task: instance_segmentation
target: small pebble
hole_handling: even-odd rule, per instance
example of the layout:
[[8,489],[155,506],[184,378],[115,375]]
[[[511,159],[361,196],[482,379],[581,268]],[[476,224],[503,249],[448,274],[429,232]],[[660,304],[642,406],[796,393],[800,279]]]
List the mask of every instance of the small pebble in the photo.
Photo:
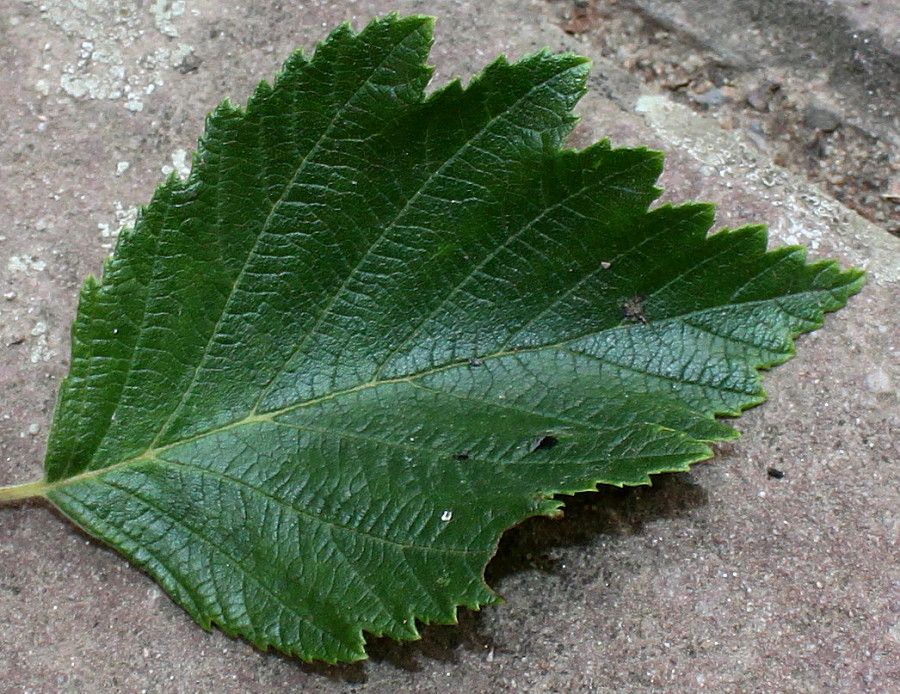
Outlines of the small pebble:
[[37,435],[40,431],[40,424],[36,423],[32,423],[28,428],[28,433],[32,436]]
[[878,368],[868,373],[865,378],[866,387],[870,392],[878,394],[894,392],[894,387],[892,383],[891,377],[885,369],[881,368]]
[[827,109],[813,104],[809,104],[804,111],[804,124],[811,129],[827,132],[833,132],[842,124],[839,115]]
[[694,94],[692,98],[697,103],[707,106],[719,106],[726,102],[728,99],[723,90],[717,87],[713,87],[704,93],[700,94]]
[[900,201],[900,177],[897,177],[888,184],[887,191],[881,197],[895,201]]
[[748,127],[750,132],[756,134],[766,136],[766,124],[762,120],[754,119],[749,122]]
[[746,97],[747,104],[756,110],[767,113],[770,109],[770,102],[775,94],[780,90],[780,85],[773,83],[766,83],[749,92]]

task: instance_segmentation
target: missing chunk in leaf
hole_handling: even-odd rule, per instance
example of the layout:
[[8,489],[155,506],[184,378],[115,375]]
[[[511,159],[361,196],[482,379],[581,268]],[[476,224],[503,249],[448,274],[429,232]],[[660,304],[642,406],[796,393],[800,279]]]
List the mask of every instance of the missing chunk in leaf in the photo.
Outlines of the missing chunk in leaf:
[[549,450],[555,447],[558,443],[558,439],[552,435],[543,435],[537,439],[532,448],[532,451]]

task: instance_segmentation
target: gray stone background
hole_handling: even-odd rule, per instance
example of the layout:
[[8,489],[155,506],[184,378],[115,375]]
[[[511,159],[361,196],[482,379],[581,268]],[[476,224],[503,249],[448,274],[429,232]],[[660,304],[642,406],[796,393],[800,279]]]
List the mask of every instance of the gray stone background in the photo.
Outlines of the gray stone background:
[[[765,377],[769,401],[735,422],[745,436],[690,473],[659,478],[652,487],[577,496],[563,520],[534,519],[507,534],[487,575],[507,602],[476,614],[462,610],[457,626],[424,627],[421,642],[373,641],[368,662],[338,667],[305,664],[199,628],[145,576],[39,503],[0,508],[0,693],[25,692],[616,692],[900,692],[900,496],[898,314],[900,306],[900,241],[895,234],[900,196],[897,114],[900,9],[896,0],[723,1],[501,0],[496,2],[383,0],[242,3],[235,0],[0,0],[0,485],[38,478],[56,389],[67,368],[69,329],[81,284],[113,249],[117,232],[169,171],[185,172],[205,115],[224,96],[243,103],[259,79],[269,78],[297,45],[309,49],[343,19],[360,25],[393,10],[437,15],[436,83],[470,76],[501,52],[515,58],[540,47],[581,52],[595,61],[573,146],[609,136],[615,145],[647,145],[667,152],[666,199],[716,201],[721,225],[767,221],[774,242],[807,244],[812,258],[831,257],[869,270],[869,284],[847,309],[828,317],[825,329],[798,339],[798,357]],[[783,480],[767,477],[769,465],[785,471]]]

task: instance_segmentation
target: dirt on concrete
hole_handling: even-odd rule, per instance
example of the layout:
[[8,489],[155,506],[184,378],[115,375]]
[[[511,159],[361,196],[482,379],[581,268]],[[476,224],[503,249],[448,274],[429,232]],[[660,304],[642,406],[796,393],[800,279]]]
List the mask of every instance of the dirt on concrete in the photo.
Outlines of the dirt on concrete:
[[[813,258],[832,257],[868,270],[870,283],[844,310],[829,316],[824,329],[799,339],[796,358],[764,377],[769,401],[734,422],[744,436],[689,473],[660,477],[652,487],[583,494],[568,501],[565,519],[534,519],[507,533],[488,571],[489,582],[508,602],[477,613],[461,611],[459,625],[424,627],[421,642],[372,641],[369,661],[347,666],[308,665],[199,628],[144,575],[39,503],[0,508],[0,693],[190,692],[419,693],[473,692],[644,693],[893,692],[900,688],[900,448],[900,417],[897,297],[900,293],[900,240],[886,232],[895,222],[891,188],[896,178],[896,16],[872,17],[872,7],[891,9],[892,2],[560,2],[517,0],[497,2],[382,0],[239,3],[233,0],[181,0],[173,2],[0,0],[0,393],[0,485],[38,478],[56,389],[67,368],[70,326],[82,282],[112,250],[117,233],[169,171],[184,172],[208,111],[225,95],[239,103],[298,46],[310,48],[341,20],[361,24],[394,10],[438,14],[435,83],[477,73],[500,52],[514,58],[544,46],[583,53],[595,62],[573,146],[610,136],[614,145],[647,145],[667,152],[666,199],[717,201],[718,225],[769,222],[773,243],[804,243]],[[699,21],[705,4],[738,12],[730,21]]]
[[834,198],[897,235],[900,229],[900,54],[891,48],[900,30],[900,9],[895,5],[878,28],[861,28],[841,8],[800,1],[716,2],[673,0],[558,0],[554,2],[563,30],[586,38],[600,53],[642,81],[716,121],[719,126],[752,143],[778,165],[824,187]]

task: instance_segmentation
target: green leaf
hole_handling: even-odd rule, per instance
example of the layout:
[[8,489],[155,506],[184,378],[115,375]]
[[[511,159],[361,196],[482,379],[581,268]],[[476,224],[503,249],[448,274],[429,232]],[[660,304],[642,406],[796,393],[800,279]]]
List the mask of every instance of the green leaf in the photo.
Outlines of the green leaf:
[[346,661],[364,658],[365,633],[416,639],[417,622],[454,622],[458,605],[475,608],[498,600],[482,576],[504,530],[532,515],[559,513],[557,495],[595,489],[597,484],[644,485],[651,474],[681,470],[712,455],[708,443],[737,435],[717,419],[764,400],[757,371],[790,358],[793,336],[821,325],[823,312],[839,308],[862,284],[861,274],[825,261],[807,265],[800,247],[767,250],[761,226],[707,235],[714,216],[710,205],[650,207],[662,156],[646,149],[613,149],[604,141],[579,152],[561,148],[576,119],[570,112],[584,91],[589,62],[581,57],[540,52],[512,64],[499,58],[466,88],[455,82],[426,98],[431,19],[389,16],[357,34],[341,26],[308,58],[295,53],[272,85],[261,84],[244,110],[225,102],[209,118],[188,180],[168,179],[121,240],[100,281],[88,279],[73,328],[72,367],[59,393],[42,482],[0,491],[0,499],[41,494],[86,531],[116,548],[155,578],[200,624],[308,659]]

